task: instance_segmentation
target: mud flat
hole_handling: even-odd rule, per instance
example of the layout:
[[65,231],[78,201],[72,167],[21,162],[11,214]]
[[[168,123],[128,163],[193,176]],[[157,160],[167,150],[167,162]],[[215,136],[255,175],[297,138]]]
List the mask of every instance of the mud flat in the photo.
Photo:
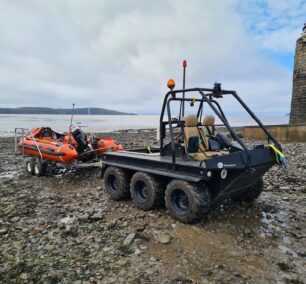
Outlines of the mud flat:
[[[264,176],[265,191],[254,204],[239,204],[229,201],[218,205],[199,225],[186,225],[173,220],[162,207],[148,212],[141,211],[134,207],[131,201],[115,202],[109,199],[104,192],[98,170],[83,169],[71,171],[64,170],[49,172],[47,176],[39,178],[29,176],[25,172],[22,158],[10,154],[13,150],[13,138],[0,138],[0,283],[191,283],[306,283],[306,143],[289,143],[283,144],[289,164],[287,173],[275,166]],[[156,132],[151,130],[129,130],[106,134],[122,142],[127,147],[136,148],[143,146],[149,146],[156,137]]]

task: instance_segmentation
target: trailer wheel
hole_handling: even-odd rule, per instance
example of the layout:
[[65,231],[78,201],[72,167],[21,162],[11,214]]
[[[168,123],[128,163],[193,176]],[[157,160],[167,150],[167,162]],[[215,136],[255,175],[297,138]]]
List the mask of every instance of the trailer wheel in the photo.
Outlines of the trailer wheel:
[[245,202],[250,203],[255,200],[259,197],[264,188],[264,183],[262,178],[259,179],[245,191],[242,194],[235,196],[232,197],[233,200],[239,202]]
[[30,175],[34,175],[34,164],[35,160],[33,159],[26,161],[26,170]]
[[210,209],[211,197],[208,188],[204,185],[199,188],[185,181],[181,180],[172,180],[168,185],[165,192],[165,200],[166,206],[171,216],[185,223],[193,223],[199,220],[207,214]]
[[133,200],[135,205],[141,209],[145,210],[149,210],[153,208],[162,198],[162,189],[161,185],[154,176],[146,173],[140,172],[136,172],[133,176],[131,181],[130,188],[131,196]]
[[33,172],[34,170],[34,175],[39,176],[37,177],[44,176],[46,172],[46,163],[42,162],[41,160],[37,159],[34,163],[34,167]]
[[129,179],[127,173],[123,170],[119,168],[113,167],[109,167],[105,170],[104,177],[104,184],[105,190],[110,197],[115,200],[120,200],[125,198],[128,197],[129,191]]

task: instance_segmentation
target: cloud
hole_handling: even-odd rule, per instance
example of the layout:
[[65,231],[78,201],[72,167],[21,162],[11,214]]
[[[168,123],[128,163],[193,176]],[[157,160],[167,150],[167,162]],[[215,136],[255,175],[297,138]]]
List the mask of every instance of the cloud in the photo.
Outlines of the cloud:
[[[265,50],[277,53],[292,52],[301,22],[296,17],[300,17],[301,1],[289,1],[247,1],[225,1],[177,0],[156,1],[116,0],[111,1],[59,0],[45,2],[31,0],[24,2],[12,0],[1,2],[0,19],[0,97],[2,106],[43,106],[69,108],[74,101],[78,106],[82,106],[88,101],[94,106],[116,109],[122,111],[144,113],[159,113],[163,97],[166,90],[165,83],[168,78],[172,77],[177,80],[177,86],[181,85],[181,59],[188,59],[187,85],[191,87],[196,86],[211,86],[216,81],[221,81],[226,89],[236,89],[253,108],[269,111],[288,112],[291,95],[291,71],[283,67],[268,55]],[[287,18],[278,19],[280,15]],[[271,22],[276,27],[271,28]]]
[[252,0],[248,1],[238,1],[237,9],[242,18],[243,24],[249,32],[251,32],[258,44],[257,44],[260,49],[283,53],[292,53],[295,46],[295,42],[301,31],[302,26],[306,20],[305,14],[306,8],[306,2],[303,0],[293,0],[289,1],[285,0]]

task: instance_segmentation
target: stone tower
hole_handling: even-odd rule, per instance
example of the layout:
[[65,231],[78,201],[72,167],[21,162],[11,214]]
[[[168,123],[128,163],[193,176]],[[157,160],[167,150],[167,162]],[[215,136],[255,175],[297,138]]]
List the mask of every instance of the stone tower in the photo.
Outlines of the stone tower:
[[303,31],[301,35],[297,40],[296,44],[294,64],[293,81],[293,86],[291,107],[290,120],[290,124],[306,123],[306,22],[304,25]]

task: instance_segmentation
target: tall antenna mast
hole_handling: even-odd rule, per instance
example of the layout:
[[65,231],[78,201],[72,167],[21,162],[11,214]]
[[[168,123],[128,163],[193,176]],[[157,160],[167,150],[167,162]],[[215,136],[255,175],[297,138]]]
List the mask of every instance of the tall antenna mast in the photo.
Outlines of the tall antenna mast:
[[[185,90],[186,74],[187,61],[185,60],[184,59],[182,64],[183,68],[183,90]],[[185,100],[184,102],[185,96],[185,92],[181,93],[183,94],[183,101],[181,102],[180,111],[180,118],[183,117],[184,117],[185,107]]]
[[[89,119],[89,124],[91,120],[91,114],[89,105],[89,101],[87,100],[88,115]],[[91,137],[92,143],[94,140],[94,134],[92,130],[91,131],[91,127],[89,127],[90,133],[91,133]]]
[[72,124],[74,113],[74,111],[75,103],[73,103],[72,113],[69,127],[69,132],[71,132],[70,129]]

